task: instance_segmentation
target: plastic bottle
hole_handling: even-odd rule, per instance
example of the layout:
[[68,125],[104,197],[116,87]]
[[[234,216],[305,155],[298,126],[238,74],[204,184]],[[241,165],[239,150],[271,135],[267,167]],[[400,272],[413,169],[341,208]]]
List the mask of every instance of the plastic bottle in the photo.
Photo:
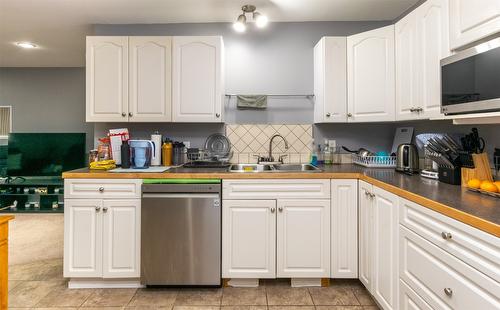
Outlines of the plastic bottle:
[[324,162],[325,165],[331,165],[332,163],[332,153],[328,143],[328,140],[325,140],[324,146],[324,150],[323,154]]
[[173,147],[172,142],[167,138],[163,144],[161,149],[162,157],[162,165],[165,166],[172,166],[173,162],[172,164]]
[[130,167],[130,147],[127,140],[123,140],[125,141],[122,141],[122,145],[120,146],[121,156],[121,167],[125,169],[131,168]]

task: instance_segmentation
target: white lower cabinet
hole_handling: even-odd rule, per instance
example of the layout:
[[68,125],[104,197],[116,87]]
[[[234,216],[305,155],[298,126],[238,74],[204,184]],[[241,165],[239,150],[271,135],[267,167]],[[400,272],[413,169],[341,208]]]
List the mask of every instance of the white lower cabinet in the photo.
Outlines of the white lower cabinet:
[[452,255],[442,250],[433,244],[401,225],[400,230],[400,271],[401,279],[411,287],[423,299],[434,309],[500,309],[500,283],[471,267]]
[[404,281],[400,280],[399,285],[399,310],[433,310],[426,302],[407,285]]
[[222,229],[222,246],[223,250],[222,257],[222,278],[275,278],[276,272],[276,200],[223,200]]
[[277,277],[309,278],[330,277],[330,200],[284,200],[277,200]]
[[330,255],[331,259],[330,278],[358,278],[358,180],[339,179],[331,181],[331,253]]
[[359,181],[359,188],[360,212],[359,222],[360,230],[360,273],[359,278],[383,309],[398,309],[398,252],[397,248],[398,240],[398,207],[399,200],[398,196],[362,181]]
[[[222,236],[223,243],[222,257],[222,278],[274,278],[278,277],[301,278],[321,278],[330,276],[330,180],[269,180],[243,180],[223,180],[223,222]],[[308,198],[298,199],[299,193]],[[274,192],[268,189],[273,188]]]
[[140,276],[140,199],[65,199],[64,260],[64,277],[85,278],[135,278]]

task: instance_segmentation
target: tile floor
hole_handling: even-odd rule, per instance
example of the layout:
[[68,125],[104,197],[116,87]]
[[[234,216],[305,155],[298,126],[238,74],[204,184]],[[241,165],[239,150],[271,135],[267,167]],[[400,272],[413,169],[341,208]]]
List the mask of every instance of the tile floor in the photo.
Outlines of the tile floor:
[[68,290],[66,281],[62,278],[62,260],[58,259],[28,264],[9,266],[9,309],[162,309],[185,310],[298,310],[374,310],[378,309],[370,296],[359,281],[333,281],[330,287],[300,288],[291,288],[287,280],[262,281],[260,288],[188,289],[88,289]]

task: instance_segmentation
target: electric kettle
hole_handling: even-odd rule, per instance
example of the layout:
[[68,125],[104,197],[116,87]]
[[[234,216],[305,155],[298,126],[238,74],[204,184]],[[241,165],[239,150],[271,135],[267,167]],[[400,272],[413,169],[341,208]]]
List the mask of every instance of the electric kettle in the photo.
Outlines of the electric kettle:
[[396,171],[408,173],[418,173],[419,169],[419,160],[417,148],[414,144],[408,144],[400,144],[397,149],[396,158]]

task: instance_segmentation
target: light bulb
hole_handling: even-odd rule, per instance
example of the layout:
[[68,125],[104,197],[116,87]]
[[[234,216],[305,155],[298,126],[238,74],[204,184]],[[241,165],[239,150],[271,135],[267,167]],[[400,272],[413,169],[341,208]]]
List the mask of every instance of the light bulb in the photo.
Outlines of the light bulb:
[[32,49],[38,47],[34,44],[29,42],[20,42],[16,43],[17,46],[27,49]]
[[242,14],[238,16],[237,20],[233,25],[234,30],[238,32],[245,32],[246,30],[246,16],[243,14]]
[[253,14],[253,18],[255,22],[257,27],[261,28],[265,27],[268,23],[268,19],[267,16],[261,14],[257,12],[254,12]]

